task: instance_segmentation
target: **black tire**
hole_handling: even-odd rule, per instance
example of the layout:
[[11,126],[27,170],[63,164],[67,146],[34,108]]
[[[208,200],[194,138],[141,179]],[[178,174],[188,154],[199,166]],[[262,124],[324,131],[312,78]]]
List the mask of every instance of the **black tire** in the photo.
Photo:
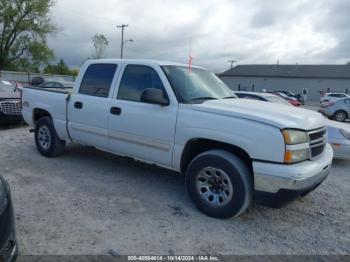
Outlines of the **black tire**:
[[337,111],[333,114],[332,119],[339,122],[344,122],[348,117],[348,116],[347,112],[346,112],[342,110],[339,110]]
[[[186,172],[186,183],[187,189],[192,200],[200,211],[209,216],[222,219],[240,215],[248,208],[253,198],[253,181],[251,172],[244,162],[239,158],[233,154],[222,150],[210,150],[199,155],[191,161]],[[224,200],[228,202],[218,206],[212,206],[216,203],[210,203],[210,194],[213,194],[210,188],[214,187],[208,187],[207,192],[201,192],[202,190],[197,188],[202,186],[201,176],[206,168],[214,170],[220,170],[224,172],[224,177],[229,179],[232,186],[232,198]],[[206,193],[209,197],[204,196]]]
[[[52,119],[51,117],[41,117],[37,122],[35,128],[35,134],[34,132],[36,146],[38,150],[43,156],[48,157],[54,157],[59,155],[63,153],[65,148],[65,141],[61,140],[58,136],[55,130]],[[45,144],[45,141],[44,143],[42,138],[43,130],[47,131],[47,137],[50,137],[49,138]]]

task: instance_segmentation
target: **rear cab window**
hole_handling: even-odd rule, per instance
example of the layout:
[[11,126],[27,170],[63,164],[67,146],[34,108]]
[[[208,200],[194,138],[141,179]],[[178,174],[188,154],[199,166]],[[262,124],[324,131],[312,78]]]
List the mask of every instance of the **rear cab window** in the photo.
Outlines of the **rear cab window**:
[[114,78],[117,68],[117,64],[92,64],[86,70],[79,89],[79,94],[81,94],[99,97],[106,98],[108,97],[111,87],[112,82]]

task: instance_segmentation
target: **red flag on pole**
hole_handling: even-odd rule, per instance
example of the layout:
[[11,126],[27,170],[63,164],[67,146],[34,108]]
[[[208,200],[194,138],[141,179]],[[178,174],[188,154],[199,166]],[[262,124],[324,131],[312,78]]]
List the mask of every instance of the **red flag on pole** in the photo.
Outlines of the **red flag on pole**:
[[189,61],[189,73],[191,73],[192,69],[192,64],[193,58],[190,54]]
[[189,57],[188,68],[190,74],[192,70],[192,64],[193,60],[191,48],[192,38],[190,40],[190,44]]

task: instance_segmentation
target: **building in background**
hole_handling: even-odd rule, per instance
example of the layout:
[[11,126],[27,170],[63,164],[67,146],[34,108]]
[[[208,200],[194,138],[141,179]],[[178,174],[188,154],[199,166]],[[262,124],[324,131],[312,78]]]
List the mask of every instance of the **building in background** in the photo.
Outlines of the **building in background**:
[[255,91],[260,92],[263,90],[269,91],[286,90],[290,91],[296,94],[302,94],[306,101],[319,101],[321,92],[336,92],[349,94],[350,90],[350,65],[282,65],[276,64],[274,65],[239,65],[223,73],[219,74],[220,78],[233,90],[250,91]]

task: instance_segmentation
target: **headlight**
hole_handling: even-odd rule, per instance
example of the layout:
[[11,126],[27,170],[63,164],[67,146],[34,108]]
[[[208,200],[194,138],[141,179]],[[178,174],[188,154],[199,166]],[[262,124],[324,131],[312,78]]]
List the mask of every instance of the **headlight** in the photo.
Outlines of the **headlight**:
[[285,142],[288,145],[292,145],[306,143],[309,141],[308,134],[305,132],[297,130],[290,129],[286,129],[282,131],[282,132]]
[[7,197],[7,193],[5,187],[4,180],[0,178],[0,211],[1,211],[6,207],[8,199]]
[[309,149],[302,149],[300,150],[287,150],[285,151],[285,155],[284,159],[285,163],[290,163],[288,164],[300,162],[305,160],[309,159]]
[[344,129],[340,129],[340,133],[347,139],[350,140],[350,131]]
[[[284,129],[286,130],[282,130],[282,132],[286,146],[285,154],[284,158],[284,162],[289,164],[303,161],[309,159],[309,138],[307,132],[291,129]],[[304,149],[302,146],[302,148],[298,147],[294,149],[293,150],[294,145],[306,144]]]

